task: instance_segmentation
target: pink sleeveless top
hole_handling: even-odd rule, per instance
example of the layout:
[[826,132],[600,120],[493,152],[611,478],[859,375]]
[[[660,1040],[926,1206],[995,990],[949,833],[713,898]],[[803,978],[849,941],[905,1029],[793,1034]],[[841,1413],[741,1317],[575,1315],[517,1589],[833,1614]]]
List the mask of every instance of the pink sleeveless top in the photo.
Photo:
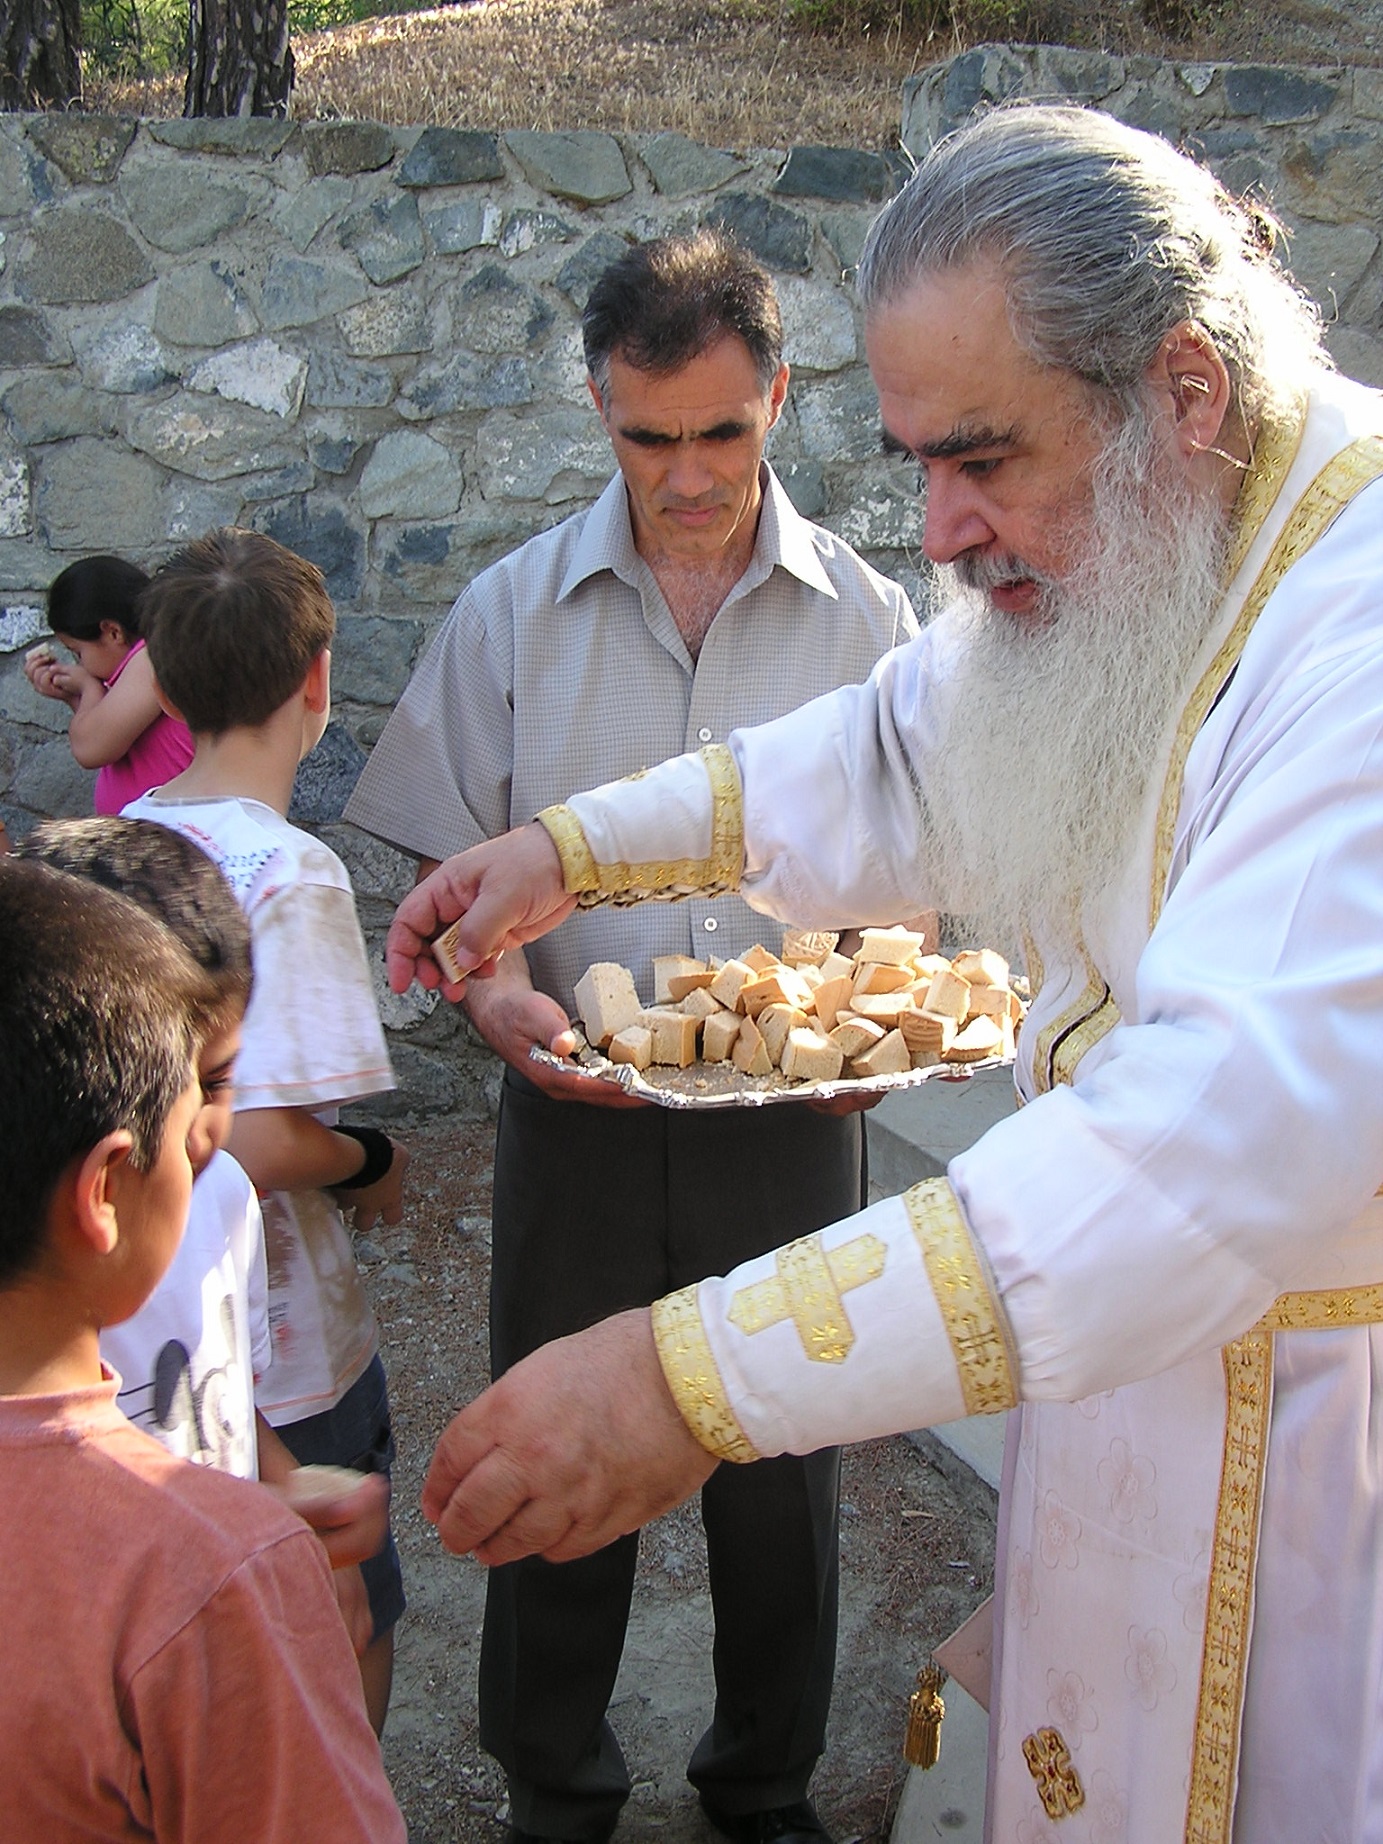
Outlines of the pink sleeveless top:
[[[98,769],[94,794],[94,809],[97,814],[117,815],[126,804],[177,776],[191,763],[195,746],[186,725],[162,712],[134,741],[124,756]],[[109,691],[146,642],[137,640],[106,684]]]

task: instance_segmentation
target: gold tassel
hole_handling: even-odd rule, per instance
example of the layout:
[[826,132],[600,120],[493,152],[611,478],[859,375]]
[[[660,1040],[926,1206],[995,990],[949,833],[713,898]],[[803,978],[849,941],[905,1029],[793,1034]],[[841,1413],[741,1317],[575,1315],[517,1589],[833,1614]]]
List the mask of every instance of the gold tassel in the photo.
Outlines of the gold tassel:
[[941,1739],[941,1727],[946,1708],[940,1692],[946,1674],[932,1661],[917,1674],[917,1686],[909,1699],[908,1716],[903,1751],[904,1758],[912,1765],[925,1770],[935,1766],[939,1758]]

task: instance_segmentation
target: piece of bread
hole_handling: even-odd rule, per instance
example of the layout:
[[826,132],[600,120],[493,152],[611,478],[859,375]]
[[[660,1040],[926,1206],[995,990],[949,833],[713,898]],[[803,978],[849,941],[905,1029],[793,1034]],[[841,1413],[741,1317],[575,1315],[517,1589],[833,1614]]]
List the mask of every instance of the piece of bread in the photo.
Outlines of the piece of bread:
[[794,1080],[834,1081],[841,1075],[844,1059],[840,1047],[806,1027],[797,1027],[788,1032],[781,1059],[783,1075]]
[[655,956],[652,962],[653,980],[653,1001],[655,1005],[663,1005],[673,998],[684,996],[671,992],[670,982],[673,978],[706,971],[705,964],[685,954]]
[[923,950],[923,936],[900,927],[886,928],[866,928],[861,931],[861,944],[855,958],[858,963],[901,965],[911,962]]
[[612,1063],[629,1064],[641,1071],[649,1067],[653,1060],[653,1034],[647,1027],[636,1024],[625,1027],[611,1038],[606,1054]]
[[676,1008],[695,1018],[704,1019],[723,1009],[707,987],[700,987],[692,990],[680,1001]]
[[683,1069],[695,1062],[699,1021],[686,1013],[669,1008],[652,1008],[640,1012],[636,1022],[650,1031],[652,1038],[652,1062]]
[[805,1012],[811,1004],[811,991],[796,971],[779,964],[758,974],[742,987],[737,1006],[749,1016],[756,1016],[769,1005],[783,1003]]
[[781,960],[791,966],[819,965],[837,946],[840,937],[836,932],[789,929],[784,933]]
[[751,970],[757,973],[764,972],[782,964],[778,956],[773,954],[761,944],[756,943],[740,957]]
[[998,1020],[982,1016],[974,1019],[959,1032],[943,1054],[943,1060],[949,1063],[969,1063],[1002,1054],[1004,1038],[1003,1028]]
[[702,1055],[705,1062],[721,1062],[729,1059],[743,1021],[740,1015],[731,1011],[720,1010],[704,1020],[702,1036]]
[[853,991],[856,995],[863,995],[898,991],[914,983],[914,976],[910,966],[891,963],[871,962],[862,962],[854,978]]
[[761,1033],[753,1019],[746,1017],[741,1020],[739,1031],[731,1053],[731,1062],[746,1076],[763,1076],[771,1074],[774,1067]]
[[918,1009],[927,1014],[949,1017],[959,1023],[965,1019],[970,1009],[970,982],[950,970],[937,972],[932,979],[925,1001]]
[[668,993],[667,997],[674,1004],[683,1001],[693,990],[708,989],[717,975],[709,967],[672,975],[667,980]]
[[893,993],[857,995],[852,998],[850,1010],[857,1015],[882,1025],[886,1030],[896,1027],[903,1015],[914,1008],[906,991]]
[[850,1061],[878,1044],[887,1034],[882,1026],[866,1019],[855,1017],[837,1023],[829,1034],[831,1040],[840,1048],[845,1059]]
[[902,1073],[912,1068],[912,1057],[900,1031],[895,1030],[886,1034],[879,1043],[853,1060],[851,1064],[852,1073],[858,1076],[877,1076]]
[[939,1060],[958,1034],[958,1026],[953,1018],[915,1011],[902,1014],[898,1027],[912,1055],[914,1067],[920,1067]]
[[775,1065],[781,1066],[784,1046],[791,1031],[806,1025],[806,1015],[801,1009],[782,1003],[767,1006],[758,1014],[755,1021],[763,1037],[770,1056]]
[[755,977],[754,972],[743,960],[729,959],[715,976],[708,989],[720,1004],[731,1010],[744,1010],[739,1003],[740,995],[744,987]]
[[966,949],[955,956],[952,964],[954,972],[965,978],[974,986],[1008,988],[1010,970],[1008,962],[995,949]]
[[576,1006],[589,1043],[604,1049],[617,1032],[638,1021],[641,1007],[631,972],[617,963],[594,963],[573,988]]

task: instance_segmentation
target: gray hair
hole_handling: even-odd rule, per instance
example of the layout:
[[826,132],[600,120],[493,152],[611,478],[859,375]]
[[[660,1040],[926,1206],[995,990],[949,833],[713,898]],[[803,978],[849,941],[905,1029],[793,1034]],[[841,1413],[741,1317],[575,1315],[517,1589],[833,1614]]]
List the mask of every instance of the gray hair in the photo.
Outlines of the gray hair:
[[1211,173],[1157,137],[1090,109],[1025,104],[997,108],[939,143],[873,225],[859,266],[858,285],[866,313],[896,299],[921,278],[983,259],[997,263],[1007,282],[1009,319],[1015,338],[1038,362],[1062,367],[1132,408],[1163,336],[1184,320],[1203,326],[1227,366],[1240,410],[1250,424],[1293,401],[1330,361],[1322,348],[1319,316],[1271,254],[1278,226],[1263,206],[1236,201]]

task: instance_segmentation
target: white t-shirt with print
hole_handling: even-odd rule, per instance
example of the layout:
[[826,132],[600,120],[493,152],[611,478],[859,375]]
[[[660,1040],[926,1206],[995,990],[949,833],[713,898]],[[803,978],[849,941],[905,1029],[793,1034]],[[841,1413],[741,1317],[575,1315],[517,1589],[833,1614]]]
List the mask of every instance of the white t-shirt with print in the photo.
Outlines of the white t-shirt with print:
[[[251,929],[254,983],[235,1071],[235,1111],[298,1105],[334,1125],[338,1105],[394,1086],[347,871],[331,849],[261,802],[245,798],[167,799],[156,790],[125,807],[123,816],[152,820],[180,831],[217,861],[246,913]],[[284,1426],[333,1407],[363,1372],[379,1348],[377,1330],[342,1215],[329,1194],[316,1189],[263,1195],[273,1363],[258,1393],[258,1406],[272,1425]]]
[[270,1364],[265,1251],[259,1203],[245,1173],[230,1155],[218,1151],[193,1184],[186,1230],[166,1274],[133,1318],[101,1331],[100,1356],[119,1376],[117,1403],[126,1416],[179,1457],[245,1478],[256,1478],[255,1381]]

